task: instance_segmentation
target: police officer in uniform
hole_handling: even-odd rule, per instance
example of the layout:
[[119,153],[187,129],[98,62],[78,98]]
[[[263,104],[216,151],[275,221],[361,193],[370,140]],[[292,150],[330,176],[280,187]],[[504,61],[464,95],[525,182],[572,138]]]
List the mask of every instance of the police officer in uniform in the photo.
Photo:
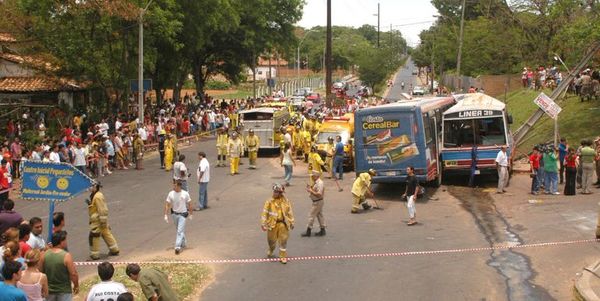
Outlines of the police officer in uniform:
[[325,226],[325,220],[323,215],[324,197],[324,191],[325,189],[323,181],[320,178],[322,174],[318,171],[313,171],[311,175],[312,182],[315,184],[311,185],[307,185],[306,189],[312,202],[312,205],[308,221],[307,229],[305,233],[301,234],[302,237],[310,237],[315,218],[318,220],[320,228],[319,232],[315,233],[315,236],[324,236],[326,233]]
[[245,146],[248,152],[249,164],[249,168],[252,169],[256,169],[256,163],[258,151],[260,143],[260,141],[259,137],[254,134],[254,130],[251,128],[248,132],[248,136],[246,136]]
[[92,260],[97,260],[101,257],[99,252],[100,244],[100,236],[105,242],[109,249],[109,255],[118,255],[120,252],[116,241],[108,224],[108,210],[106,202],[102,192],[100,192],[101,185],[100,183],[96,183],[92,186],[90,198],[85,201],[88,205],[89,223],[90,230],[89,235],[90,256]]
[[289,235],[289,231],[293,230],[294,226],[294,217],[291,205],[291,203],[284,195],[285,190],[283,185],[279,184],[274,184],[272,188],[273,192],[272,197],[265,202],[261,216],[261,229],[267,232],[268,248],[267,257],[272,258],[277,244],[279,244],[279,255],[281,263],[286,264],[287,262],[287,242]]

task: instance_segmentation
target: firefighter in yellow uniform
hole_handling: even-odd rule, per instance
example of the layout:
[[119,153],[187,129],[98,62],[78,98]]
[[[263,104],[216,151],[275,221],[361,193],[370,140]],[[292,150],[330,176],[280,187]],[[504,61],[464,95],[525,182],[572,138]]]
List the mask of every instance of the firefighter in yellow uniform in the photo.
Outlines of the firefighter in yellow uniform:
[[279,255],[281,263],[287,263],[287,241],[289,236],[289,232],[294,228],[294,216],[292,210],[291,203],[284,195],[284,186],[280,184],[274,184],[272,197],[265,202],[261,216],[261,229],[267,232],[268,247],[267,256],[272,259],[277,244],[279,244]]
[[333,156],[335,148],[334,142],[334,138],[330,135],[328,138],[328,143],[325,147],[325,151],[327,154],[326,158],[325,163],[330,173],[330,178],[334,177],[333,172]]
[[309,131],[304,130],[301,134],[302,135],[303,145],[303,149],[304,161],[307,162],[308,162],[308,156],[311,150],[312,138]]
[[217,167],[222,167],[226,166],[227,150],[227,146],[229,138],[227,132],[224,128],[219,128],[218,130],[216,146],[217,148],[218,160]]
[[368,172],[361,173],[356,179],[353,183],[351,193],[352,191],[353,204],[352,208],[351,213],[359,213],[360,207],[362,204],[363,209],[366,210],[370,209],[371,207],[366,201],[366,197],[367,195],[372,197],[374,194],[370,187],[371,183],[372,177],[376,175],[375,170],[369,168]]
[[90,230],[89,237],[90,255],[91,259],[96,260],[100,258],[100,236],[107,245],[109,250],[109,255],[118,255],[120,252],[116,241],[112,233],[108,224],[108,210],[106,202],[103,195],[100,191],[101,184],[96,183],[92,186],[90,198],[86,200],[88,205],[89,223]]
[[229,114],[229,116],[231,124],[231,128],[236,128],[238,125],[238,115],[237,110]]
[[303,149],[303,137],[301,133],[301,129],[298,125],[295,129],[293,136],[293,150],[294,148],[296,158],[304,156],[302,155]]
[[322,159],[317,150],[317,146],[312,146],[308,158],[308,172],[311,186],[315,184],[311,176],[312,172],[312,171],[316,171],[320,173],[321,175],[322,171],[322,166],[325,164]]
[[242,154],[243,148],[243,142],[239,137],[238,133],[234,131],[231,136],[232,137],[228,140],[227,149],[227,153],[230,159],[230,171],[232,176],[239,173],[239,168],[240,158]]
[[247,136],[246,136],[244,145],[248,152],[249,164],[249,168],[252,169],[256,169],[256,164],[257,156],[260,144],[260,140],[259,137],[254,134],[254,130],[250,129]]

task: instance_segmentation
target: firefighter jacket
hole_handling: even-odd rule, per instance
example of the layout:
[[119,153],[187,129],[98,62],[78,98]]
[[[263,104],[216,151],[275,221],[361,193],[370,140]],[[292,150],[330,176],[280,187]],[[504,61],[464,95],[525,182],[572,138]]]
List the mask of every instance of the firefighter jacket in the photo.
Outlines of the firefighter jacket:
[[247,147],[248,151],[252,152],[253,151],[258,151],[260,144],[260,140],[258,136],[257,135],[253,135],[253,136],[248,135],[245,139],[245,147]]
[[292,210],[291,203],[285,196],[281,196],[278,198],[271,198],[266,201],[264,205],[263,211],[261,215],[261,226],[271,231],[275,226],[277,222],[285,223],[287,229],[290,230],[293,228],[294,222],[294,216]]
[[308,161],[308,168],[309,172],[313,170],[315,171],[322,172],[322,167],[324,164],[323,160],[322,160],[320,155],[316,152],[312,152],[309,154]]
[[216,145],[218,149],[225,149],[227,148],[228,140],[228,134],[226,133],[220,133],[219,135],[218,133]]
[[102,228],[108,227],[108,208],[104,197],[101,191],[95,192],[95,194],[88,207],[89,220],[90,232],[95,233],[100,233]]
[[232,139],[232,138],[228,140],[227,149],[228,155],[230,158],[235,157],[241,157],[241,156],[243,149],[243,145],[242,141],[239,137],[235,139]]

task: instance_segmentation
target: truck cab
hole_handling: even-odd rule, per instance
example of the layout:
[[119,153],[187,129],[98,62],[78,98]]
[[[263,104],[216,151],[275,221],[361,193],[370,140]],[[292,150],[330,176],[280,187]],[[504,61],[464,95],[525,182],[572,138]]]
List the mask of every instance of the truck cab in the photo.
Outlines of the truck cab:
[[340,117],[325,117],[315,138],[315,143],[319,152],[322,156],[326,155],[328,147],[327,146],[329,137],[334,137],[334,145],[336,136],[340,136],[344,145],[344,167],[351,169],[354,167],[354,151],[353,147],[354,125],[354,120],[352,112]]

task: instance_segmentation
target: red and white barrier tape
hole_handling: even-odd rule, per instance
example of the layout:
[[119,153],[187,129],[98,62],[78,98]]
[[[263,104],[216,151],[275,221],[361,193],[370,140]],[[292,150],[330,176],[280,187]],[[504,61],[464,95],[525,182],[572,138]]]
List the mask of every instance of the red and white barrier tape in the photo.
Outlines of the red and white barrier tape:
[[[462,253],[468,253],[488,251],[514,249],[533,248],[591,243],[596,242],[600,242],[600,239],[588,239],[586,240],[579,240],[522,244],[513,244],[499,245],[487,247],[436,250],[426,251],[411,251],[382,253],[360,254],[334,255],[326,255],[287,257],[288,261],[330,260],[341,259],[355,259],[381,257],[395,257],[421,255],[436,255]],[[145,262],[123,261],[111,262],[116,265],[124,265],[132,263],[145,264],[218,264],[241,263],[258,263],[279,261],[279,258],[253,258],[249,259],[211,259],[189,260],[143,261]],[[82,266],[91,266],[98,265],[100,261],[90,261],[88,262],[75,262],[75,265]]]

